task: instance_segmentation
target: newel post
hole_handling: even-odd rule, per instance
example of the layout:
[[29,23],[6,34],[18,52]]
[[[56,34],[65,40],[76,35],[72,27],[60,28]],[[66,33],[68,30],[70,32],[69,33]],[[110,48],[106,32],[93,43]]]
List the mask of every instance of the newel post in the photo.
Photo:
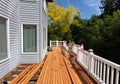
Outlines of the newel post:
[[94,73],[94,62],[93,53],[94,55],[93,49],[89,49],[88,52],[89,52],[88,63],[88,69],[90,73]]
[[63,41],[63,46],[66,47],[66,41]]
[[88,50],[90,54],[93,54],[93,49],[90,49]]
[[51,46],[51,39],[50,41],[50,48]]
[[80,46],[81,50],[84,50],[84,45],[82,43]]
[[77,54],[76,52],[77,56],[77,61],[79,58],[79,47],[81,46],[77,45]]
[[58,43],[58,39],[56,42],[56,46],[58,47],[59,46]]

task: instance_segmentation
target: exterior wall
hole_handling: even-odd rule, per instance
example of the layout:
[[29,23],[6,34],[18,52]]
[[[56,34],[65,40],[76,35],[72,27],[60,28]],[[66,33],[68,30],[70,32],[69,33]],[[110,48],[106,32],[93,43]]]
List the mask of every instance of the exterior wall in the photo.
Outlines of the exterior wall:
[[[42,5],[41,10],[41,15],[42,13],[41,18],[41,48],[40,46],[41,54],[41,60],[43,60],[45,56],[47,49],[47,34],[48,28],[47,30],[48,26],[48,22],[47,24],[48,19],[47,14],[47,10],[45,9],[46,7],[44,9],[44,0],[41,0],[41,7]],[[44,45],[43,39],[44,41],[43,36],[43,29],[46,29],[46,42],[45,46],[46,45],[44,49],[43,45]]]
[[[43,1],[45,0],[35,0],[37,1],[36,3],[28,2],[19,2],[19,0],[0,0],[0,15],[7,17],[9,20],[9,29],[10,49],[10,58],[0,63],[0,79],[3,76],[15,67],[20,63],[33,63],[42,61],[44,59],[47,49],[47,34],[46,32],[46,48],[43,49],[43,28],[45,28],[47,32],[47,14],[45,12],[43,8]],[[22,35],[21,26],[23,24],[36,24],[37,26],[37,54],[23,54],[22,51],[22,39],[23,39]]]
[[18,0],[0,0],[0,16],[7,17],[9,20],[9,39],[10,45],[9,43],[10,51],[10,58],[9,58],[6,60],[0,63],[0,78],[5,75],[5,74],[11,70],[16,66],[19,64],[19,56],[18,58],[20,51],[19,53],[18,47],[19,49],[19,37],[18,39],[19,35],[19,31],[20,33],[19,28],[20,28],[19,25],[20,27],[19,22],[19,17],[18,10],[19,12],[18,7],[19,6],[18,2],[19,4]]
[[[43,60],[45,56],[47,49],[47,45],[46,48],[43,49],[43,27],[46,28],[46,32],[47,30],[47,13],[46,15],[43,9],[44,3],[43,5],[44,0],[38,0],[35,2],[22,2],[21,0],[20,7],[20,22],[21,26],[23,24],[37,24],[37,54],[24,54],[21,52],[21,59],[20,63],[30,63],[39,62]],[[22,41],[21,43],[21,47],[20,49],[22,49]],[[23,39],[21,36],[20,40]],[[21,33],[22,35],[22,30]],[[23,50],[19,50],[21,51]]]
[[[20,4],[20,23],[22,27],[22,24],[33,24],[37,25],[37,53],[35,54],[23,54],[22,51],[22,46],[23,48],[22,43],[22,38],[23,40],[22,33],[23,33],[21,30],[21,39],[20,37],[21,43],[20,41],[21,45],[20,43],[21,46],[20,51],[21,51],[20,58],[21,56],[20,63],[32,63],[39,62],[40,57],[39,59],[40,54],[40,50],[39,46],[40,48],[39,44],[40,46],[40,41],[39,40],[41,36],[40,35],[40,17],[39,19],[40,15],[40,5],[39,1],[33,2],[29,2],[21,1]],[[22,28],[21,29],[22,31]]]

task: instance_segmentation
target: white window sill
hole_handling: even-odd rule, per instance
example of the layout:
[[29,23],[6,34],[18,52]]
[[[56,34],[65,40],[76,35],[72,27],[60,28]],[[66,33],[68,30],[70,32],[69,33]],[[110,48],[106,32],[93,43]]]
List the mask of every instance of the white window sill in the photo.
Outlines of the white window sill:
[[22,55],[37,55],[39,53],[35,52],[23,52]]
[[0,64],[10,59],[10,57],[6,58],[5,59],[0,61]]

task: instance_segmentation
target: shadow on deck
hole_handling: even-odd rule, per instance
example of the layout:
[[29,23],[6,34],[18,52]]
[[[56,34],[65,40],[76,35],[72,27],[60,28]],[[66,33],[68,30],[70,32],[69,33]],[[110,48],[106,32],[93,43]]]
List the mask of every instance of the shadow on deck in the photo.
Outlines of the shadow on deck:
[[12,71],[5,76],[6,77],[2,78],[0,84],[2,83],[5,84],[99,84],[89,76],[87,72],[76,62],[76,55],[74,53],[70,52],[68,53],[65,49],[64,47],[52,47],[53,50],[49,52],[47,52],[45,60],[43,62],[34,64],[24,64],[20,65]]

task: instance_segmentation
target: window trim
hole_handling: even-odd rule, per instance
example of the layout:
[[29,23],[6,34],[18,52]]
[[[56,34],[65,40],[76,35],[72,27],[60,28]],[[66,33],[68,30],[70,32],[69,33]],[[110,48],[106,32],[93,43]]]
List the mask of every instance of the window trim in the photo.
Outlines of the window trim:
[[10,59],[11,58],[10,55],[10,34],[9,27],[10,29],[9,24],[9,18],[5,16],[0,14],[0,16],[6,19],[6,32],[7,36],[6,34],[7,38],[6,36],[7,40],[7,58],[1,60],[0,63],[4,62]]
[[33,2],[31,3],[38,1],[36,0],[20,0],[20,2]]
[[[31,54],[34,55],[34,54],[36,55],[36,54],[38,54],[38,47],[37,47],[37,51],[36,52],[23,52],[23,25],[36,25],[36,31],[38,26],[37,26],[37,24],[31,24],[31,23],[23,23],[21,24],[21,44],[22,44],[21,48],[22,48],[22,52],[21,53],[26,55],[31,55]],[[37,34],[36,34],[36,38],[37,38]],[[36,43],[38,45],[38,44]],[[37,32],[36,32],[37,33]]]

